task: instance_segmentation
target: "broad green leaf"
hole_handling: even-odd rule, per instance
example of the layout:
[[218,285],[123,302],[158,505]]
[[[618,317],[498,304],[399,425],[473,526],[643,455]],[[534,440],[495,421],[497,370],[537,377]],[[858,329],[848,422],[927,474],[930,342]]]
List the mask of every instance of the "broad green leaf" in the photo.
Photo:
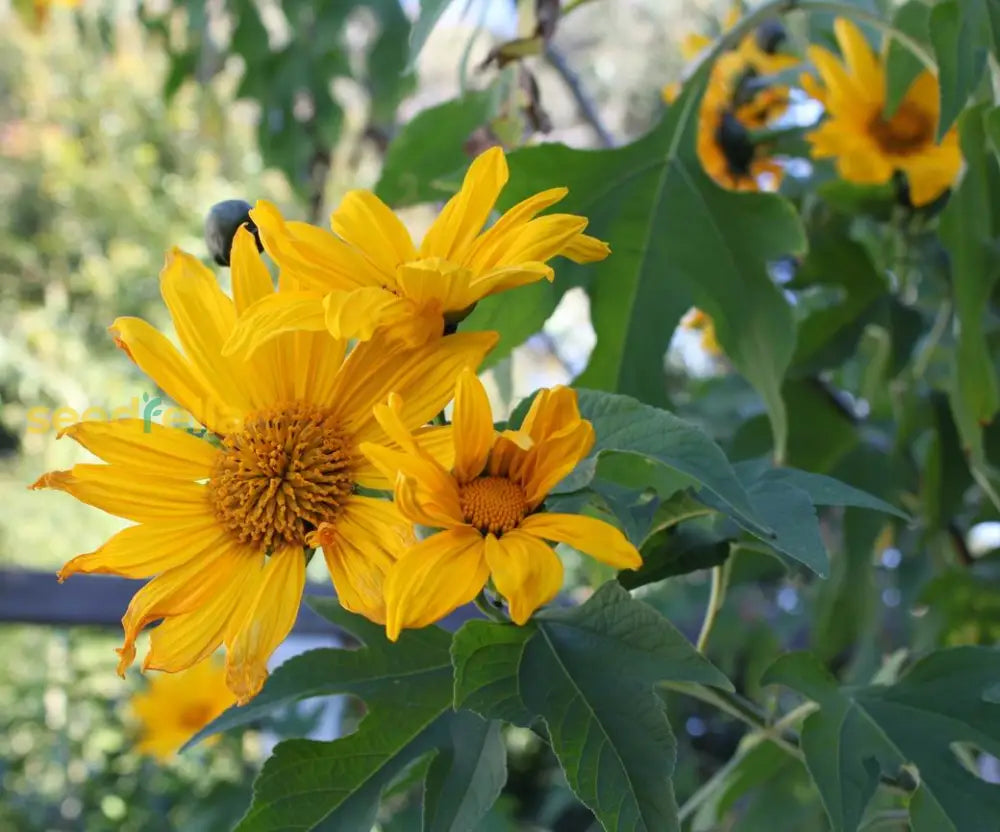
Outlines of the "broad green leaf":
[[[595,458],[604,452],[623,452],[645,458],[645,465],[654,464],[649,470],[648,486],[652,488],[666,488],[668,474],[657,472],[654,466],[661,465],[682,475],[713,494],[746,522],[760,529],[767,526],[755,517],[753,508],[743,487],[721,449],[699,428],[674,416],[670,413],[642,403],[626,396],[590,390],[579,390],[578,398],[581,415],[592,422],[597,439],[590,455],[560,484],[560,490],[570,491],[585,487],[594,477],[598,463]],[[520,424],[512,417],[512,424]]]
[[451,195],[451,183],[438,181],[449,178],[467,163],[464,145],[472,132],[489,119],[493,103],[493,93],[489,90],[467,93],[464,97],[421,111],[397,133],[389,145],[375,193],[394,208],[443,199]]
[[601,587],[583,606],[572,609],[548,609],[522,628],[478,621],[468,622],[456,635],[452,650],[455,667],[455,703],[489,718],[509,720],[527,726],[539,719],[544,720],[554,750],[577,797],[592,809],[605,829],[622,832],[667,832],[678,829],[671,779],[676,745],[655,685],[664,681],[692,681],[731,689],[731,685],[665,618],[612,582]]
[[905,763],[917,767],[920,784],[909,805],[913,832],[980,832],[993,826],[1000,815],[1000,786],[985,783],[961,766],[952,749],[953,744],[966,742],[994,755],[1000,754],[1000,705],[987,695],[1000,677],[1000,651],[986,648],[964,647],[934,652],[913,666],[897,684],[839,689],[835,680],[811,653],[794,653],[779,658],[766,673],[764,682],[786,684],[819,703],[822,709],[807,718],[802,729],[802,745],[809,771],[817,784],[835,832],[854,832],[877,786],[881,774],[896,775]]
[[650,134],[626,147],[603,151],[579,151],[555,144],[520,150],[511,157],[511,182],[503,199],[509,202],[546,187],[567,185],[571,192],[559,208],[589,217],[588,233],[609,241],[613,253],[606,261],[590,266],[591,315],[599,343],[579,384],[635,396],[652,404],[667,403],[662,357],[680,317],[694,303],[712,316],[725,353],[764,398],[773,426],[775,448],[782,454],[787,427],[779,387],[794,350],[795,329],[789,304],[768,273],[768,262],[803,251],[806,245],[798,216],[789,203],[774,194],[738,194],[723,190],[703,173],[695,151],[698,102],[703,75],[689,80],[684,93]]
[[937,139],[941,139],[962,111],[970,95],[978,84],[985,68],[987,56],[991,46],[991,14],[987,6],[994,0],[944,0],[934,5],[930,15],[930,35],[937,61],[940,87],[940,111]]
[[194,740],[255,720],[277,708],[309,697],[346,693],[362,697],[369,711],[355,733],[329,743],[294,739],[280,743],[255,782],[253,803],[238,827],[241,832],[289,829],[370,832],[383,791],[416,762],[433,755],[426,776],[424,832],[456,832],[474,829],[499,794],[506,777],[505,753],[496,726],[469,712],[452,709],[453,675],[450,660],[450,635],[435,627],[404,632],[397,643],[387,642],[380,627],[343,611],[334,601],[316,599],[312,602],[317,611],[361,638],[367,645],[356,650],[317,649],[295,657],[276,670],[258,696],[244,707],[230,709],[203,730]]
[[735,521],[780,553],[806,566],[822,578],[829,575],[829,558],[821,536],[817,516],[809,495],[800,488],[785,481],[763,479],[749,485],[747,490],[755,510],[755,516],[762,518],[774,532],[773,537],[762,536],[752,527],[747,527],[739,517],[734,517]]
[[722,564],[730,556],[730,541],[721,533],[696,526],[689,527],[667,528],[652,535],[641,547],[642,565],[638,570],[624,570],[618,574],[618,582],[627,589],[632,589],[670,577],[710,568]]
[[507,291],[485,298],[477,304],[474,310],[461,324],[461,331],[480,331],[491,330],[499,333],[500,339],[481,366],[481,370],[494,366],[530,337],[541,330],[568,287],[558,276],[554,284],[544,280],[512,291]]
[[[921,61],[913,55],[912,51],[893,37],[888,42],[885,59],[886,85],[886,99],[883,114],[884,118],[891,118],[895,113],[914,80],[925,68]],[[905,34],[918,43],[927,44],[929,36],[929,22],[931,7],[922,0],[910,0],[896,9],[891,24],[894,29]]]
[[412,28],[409,40],[409,56],[406,71],[414,70],[417,59],[433,29],[444,12],[453,0],[420,0],[420,8],[419,15]]
[[1000,260],[995,242],[995,229],[998,221],[993,204],[1000,175],[996,159],[988,150],[983,120],[988,111],[984,106],[976,106],[962,114],[959,123],[962,150],[968,168],[941,217],[940,234],[951,260],[951,281],[955,312],[959,325],[954,371],[956,400],[963,411],[957,415],[956,422],[987,424],[1000,408],[1000,393],[996,368],[989,349],[984,328],[986,311],[993,288],[1000,276]]

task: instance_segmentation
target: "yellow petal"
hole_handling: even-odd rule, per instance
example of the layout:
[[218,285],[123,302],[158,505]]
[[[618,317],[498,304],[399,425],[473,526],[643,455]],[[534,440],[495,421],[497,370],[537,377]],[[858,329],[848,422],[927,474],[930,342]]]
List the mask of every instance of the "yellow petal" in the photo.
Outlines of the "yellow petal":
[[199,607],[193,611],[166,619],[151,631],[149,651],[142,665],[143,670],[156,670],[174,673],[190,668],[207,658],[222,644],[227,627],[247,596],[252,596],[257,591],[262,571],[251,559],[247,568],[235,570],[229,581]]
[[414,541],[411,524],[400,514],[392,503],[363,497],[354,497],[346,505],[334,523],[324,524],[316,533],[316,542],[322,546],[326,563],[341,605],[346,609],[380,624],[385,624],[384,582],[387,574],[402,554]]
[[347,242],[361,251],[374,266],[385,275],[391,287],[398,265],[417,258],[417,254],[407,229],[391,209],[371,192],[363,190],[352,190],[345,195],[331,219],[334,232]]
[[383,434],[372,414],[373,407],[386,401],[392,391],[403,399],[402,419],[408,428],[416,428],[426,423],[441,410],[452,397],[458,373],[465,367],[477,368],[487,353],[496,344],[497,336],[494,332],[456,333],[413,349],[380,337],[358,344],[351,352],[341,368],[331,393],[333,405],[347,432],[353,435],[356,441],[381,441]]
[[548,266],[540,262],[536,263],[525,262],[514,266],[496,268],[484,274],[472,281],[468,288],[466,306],[478,301],[484,297],[524,285],[535,283],[543,279],[552,281],[554,277],[554,271]]
[[563,199],[569,193],[566,187],[558,187],[541,192],[525,199],[506,212],[489,228],[475,240],[464,261],[469,268],[476,272],[483,271],[495,265],[503,255],[510,237],[540,212]]
[[858,27],[847,18],[837,18],[834,23],[834,31],[841,52],[845,58],[848,70],[854,78],[856,86],[862,90],[871,101],[878,102],[883,99],[885,82],[882,70],[871,47]]
[[247,608],[245,618],[227,633],[227,656],[226,663],[227,685],[236,696],[239,704],[244,704],[258,693],[268,675],[267,661],[291,630],[298,614],[305,583],[305,558],[301,546],[291,546],[278,550],[267,559],[256,595]]
[[610,255],[611,251],[609,244],[599,239],[580,233],[562,248],[561,254],[572,261],[581,264],[602,261]]
[[456,391],[453,424],[453,435],[455,451],[454,473],[459,482],[466,482],[480,475],[485,468],[495,437],[491,406],[485,389],[472,370],[466,369],[459,375]]
[[563,566],[551,547],[536,537],[514,529],[498,539],[491,534],[485,538],[485,556],[494,585],[508,602],[511,618],[516,624],[523,625],[539,607],[551,601],[559,592],[563,579]]
[[506,476],[514,469],[520,468],[534,444],[530,436],[522,431],[504,430],[496,439],[489,460],[489,471],[491,475],[497,475]]
[[110,328],[117,344],[125,351],[138,367],[182,407],[187,410],[201,423],[217,434],[224,435],[237,429],[242,422],[242,413],[239,407],[223,400],[212,386],[207,384],[163,334],[141,319],[124,317],[116,319]]
[[284,280],[286,270],[304,288],[322,291],[348,290],[362,286],[382,285],[384,278],[361,254],[329,232],[304,223],[286,222],[274,205],[261,199],[249,214],[258,228],[264,248],[281,269]]
[[563,385],[553,387],[540,390],[533,401],[522,423],[520,430],[530,436],[535,444],[581,420],[576,391]]
[[245,413],[253,408],[252,381],[246,377],[242,360],[223,355],[223,346],[236,326],[236,314],[233,302],[223,293],[211,271],[193,257],[175,248],[169,253],[160,277],[160,288],[163,299],[169,310],[178,336],[195,372],[201,376],[206,386],[218,392],[220,398]]
[[518,527],[523,531],[550,541],[562,542],[602,562],[619,569],[637,569],[642,562],[639,552],[618,529],[603,521],[587,516],[567,514],[539,513],[525,518]]
[[199,557],[165,572],[145,584],[132,599],[122,620],[125,637],[123,645],[118,651],[120,657],[118,672],[121,676],[134,659],[136,638],[143,627],[156,620],[188,613],[198,608],[226,589],[241,569],[254,569],[253,559],[239,543],[230,542],[202,552]]
[[427,233],[419,250],[419,257],[440,257],[458,263],[462,262],[462,256],[485,224],[508,177],[508,168],[502,149],[494,146],[480,154],[471,164],[459,192],[450,199]]
[[139,470],[138,477],[146,474],[190,480],[202,479],[210,476],[219,452],[212,444],[184,430],[166,427],[157,423],[140,419],[122,419],[105,422],[90,420],[78,423],[65,429],[58,435],[69,437],[106,462]]
[[484,558],[484,545],[482,536],[474,529],[465,527],[437,533],[409,549],[390,571],[385,583],[386,621],[387,637],[393,641],[397,640],[402,629],[423,627],[434,623],[464,604],[472,601],[485,584],[489,571]]
[[328,293],[323,300],[323,310],[326,329],[334,338],[347,339],[370,340],[379,328],[390,326],[412,312],[412,306],[404,299],[381,287],[365,287],[350,291]]
[[181,521],[203,517],[212,514],[205,486],[197,483],[155,476],[142,476],[133,469],[101,464],[80,464],[67,471],[48,472],[32,485],[32,489],[50,488],[67,492],[80,501],[120,517],[138,522],[155,522],[159,520]]
[[199,556],[204,550],[216,548],[225,542],[228,532],[218,525],[214,517],[206,513],[203,517],[188,521],[171,521],[139,524],[119,531],[94,552],[79,555],[66,563],[57,575],[60,582],[75,573],[96,574],[114,574],[129,578],[147,578],[184,564]]
[[396,502],[401,513],[415,523],[436,527],[447,528],[465,524],[464,515],[461,509],[457,485],[452,477],[435,462],[412,454],[404,453],[371,443],[362,443],[361,451],[394,484]]
[[334,402],[334,390],[347,347],[347,341],[332,338],[325,329],[319,332],[289,332],[278,336],[275,343],[285,356],[286,366],[290,366],[286,381],[290,388],[290,394],[285,398],[330,407]]
[[241,226],[237,231],[233,242],[230,267],[234,302],[237,315],[242,315],[253,303],[274,293],[274,285],[271,275],[259,254],[254,236],[245,226]]
[[265,295],[250,306],[241,316],[222,349],[228,355],[253,356],[258,348],[281,333],[297,330],[312,331],[323,331],[326,327],[323,305],[323,295],[310,291],[287,291]]
[[567,214],[552,214],[534,219],[520,228],[508,241],[508,247],[499,261],[497,265],[514,265],[526,262],[544,262],[556,256],[587,227],[588,220],[583,217]]
[[515,471],[515,475],[523,484],[529,508],[533,509],[539,505],[552,488],[570,473],[579,461],[586,457],[593,445],[595,440],[593,428],[589,422],[582,421],[573,425],[571,429],[551,436],[535,445],[527,455],[523,471]]
[[954,184],[960,172],[962,163],[961,153],[957,147],[932,147],[928,151],[905,160],[901,167],[905,173],[908,181],[911,201],[914,206],[920,207],[933,201]]
[[467,299],[469,286],[472,279],[471,272],[467,269],[439,258],[430,258],[401,265],[398,270],[397,281],[401,292],[419,307],[434,306],[440,311],[462,310],[473,301]]

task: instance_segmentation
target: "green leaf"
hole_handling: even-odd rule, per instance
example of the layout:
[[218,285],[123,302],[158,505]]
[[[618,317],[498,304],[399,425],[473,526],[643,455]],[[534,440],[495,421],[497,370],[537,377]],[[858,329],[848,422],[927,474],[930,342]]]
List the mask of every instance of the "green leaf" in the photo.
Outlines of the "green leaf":
[[513,349],[524,343],[528,338],[542,330],[545,323],[554,311],[567,287],[559,278],[553,283],[544,280],[519,288],[515,291],[507,291],[485,298],[477,304],[474,310],[461,324],[461,331],[479,331],[492,330],[500,333],[500,339],[481,366],[483,370],[495,365],[509,355]]
[[939,141],[955,121],[982,76],[991,44],[991,17],[987,6],[993,0],[945,0],[934,5],[930,13],[930,35],[937,61],[940,87],[940,112],[937,135]]
[[434,27],[452,0],[420,0],[420,10],[419,15],[412,28],[409,40],[409,57],[405,71],[412,71],[415,67],[417,59]]
[[474,130],[488,120],[493,106],[493,93],[489,90],[468,93],[463,97],[422,111],[402,128],[389,145],[375,193],[394,208],[442,199],[451,195],[452,187],[445,180],[465,165],[467,161],[464,144]]
[[618,582],[628,590],[671,577],[710,568],[724,563],[730,553],[729,540],[720,533],[694,525],[690,527],[666,528],[652,535],[641,547],[642,565],[638,570],[624,570],[618,574]]
[[967,166],[964,176],[941,217],[940,234],[951,261],[952,288],[955,312],[959,325],[954,370],[956,400],[964,411],[956,416],[958,422],[987,424],[1000,408],[1000,387],[984,329],[985,314],[993,288],[1000,276],[1000,260],[995,242],[995,225],[998,221],[993,204],[1000,173],[996,159],[989,153],[983,120],[988,111],[985,106],[976,106],[962,114],[959,123],[962,150]]
[[343,611],[333,600],[311,600],[315,610],[359,637],[368,645],[357,650],[317,649],[295,657],[274,671],[259,695],[244,707],[230,709],[199,733],[194,740],[256,720],[276,709],[309,697],[348,693],[363,698],[369,711],[355,733],[331,742],[292,740],[280,743],[255,782],[253,803],[237,829],[246,832],[295,828],[306,830],[335,829],[345,832],[370,832],[383,791],[415,762],[433,754],[426,778],[424,832],[455,832],[474,829],[498,796],[506,777],[505,754],[496,723],[485,722],[473,713],[452,709],[453,676],[450,659],[450,635],[435,627],[404,632],[397,643],[388,642],[378,626]]
[[787,482],[763,479],[748,486],[748,492],[755,509],[755,515],[763,519],[773,530],[773,536],[761,536],[755,528],[746,526],[739,517],[733,517],[738,523],[778,552],[806,566],[822,578],[829,575],[829,558],[821,536],[817,516],[811,499],[805,491]]
[[[908,91],[912,83],[925,68],[921,61],[913,55],[912,51],[895,39],[890,38],[886,52],[886,98],[883,117],[887,119],[892,117]],[[929,24],[931,7],[922,0],[910,0],[897,8],[892,19],[892,28],[905,34],[918,43],[927,44],[929,37]]]
[[782,453],[787,429],[779,385],[795,348],[795,328],[789,304],[768,273],[768,261],[804,251],[805,241],[798,215],[787,201],[773,194],[737,194],[721,189],[703,173],[695,151],[698,97],[703,77],[691,79],[681,97],[649,135],[626,147],[603,151],[583,151],[552,144],[521,150],[511,156],[511,182],[504,194],[505,204],[546,187],[566,184],[571,192],[559,209],[588,216],[588,233],[609,241],[613,254],[604,262],[588,267],[592,318],[599,344],[579,382],[583,386],[632,395],[653,404],[667,403],[662,357],[681,315],[694,303],[712,315],[724,352],[764,398],[773,426],[775,448]]
[[764,683],[782,683],[820,703],[821,710],[807,717],[802,729],[802,745],[808,768],[818,787],[835,832],[854,832],[877,786],[880,774],[896,775],[904,763],[917,766],[920,784],[909,805],[914,832],[982,832],[1000,818],[1000,787],[983,782],[960,765],[951,748],[964,741],[995,755],[1000,754],[1000,706],[987,695],[1000,676],[1000,651],[986,648],[964,647],[934,652],[916,664],[896,685],[838,689],[836,681],[810,653],[795,653],[780,657],[765,674]]
[[486,718],[506,719],[527,726],[539,719],[544,720],[554,750],[576,795],[594,812],[605,829],[632,832],[668,832],[679,828],[671,783],[676,744],[654,685],[664,681],[691,681],[732,689],[730,684],[665,618],[612,582],[601,587],[583,606],[572,609],[549,609],[522,628],[478,621],[467,622],[454,638],[455,705],[475,710]]
[[[578,390],[578,398],[581,415],[592,422],[597,438],[591,454],[560,485],[560,490],[570,491],[585,487],[592,480],[597,469],[597,457],[604,452],[625,452],[641,457],[655,464],[650,469],[649,486],[664,485],[655,469],[657,463],[679,473],[713,494],[748,524],[766,533],[766,524],[759,521],[745,490],[722,451],[701,429],[667,412],[645,404],[626,396],[590,390]],[[512,415],[511,424],[519,424]]]

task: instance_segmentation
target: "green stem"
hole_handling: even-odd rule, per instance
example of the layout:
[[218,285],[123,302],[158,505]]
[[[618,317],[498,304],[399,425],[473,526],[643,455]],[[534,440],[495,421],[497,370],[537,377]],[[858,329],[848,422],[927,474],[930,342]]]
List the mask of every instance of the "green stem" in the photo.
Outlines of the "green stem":
[[570,13],[576,9],[585,5],[593,0],[569,0],[560,10],[560,17],[565,18]]
[[722,564],[712,569],[710,593],[701,630],[696,643],[696,647],[699,652],[704,653],[717,616],[723,605],[729,580],[731,557]]
[[510,623],[501,610],[497,609],[486,596],[485,587],[474,599],[475,606],[488,618],[499,623]]

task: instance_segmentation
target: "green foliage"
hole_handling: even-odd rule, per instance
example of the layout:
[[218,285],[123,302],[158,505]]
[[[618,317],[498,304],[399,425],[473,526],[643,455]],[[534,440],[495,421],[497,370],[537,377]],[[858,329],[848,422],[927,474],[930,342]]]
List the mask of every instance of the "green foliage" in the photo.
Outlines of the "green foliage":
[[819,703],[821,710],[806,719],[801,738],[808,767],[819,788],[834,832],[856,829],[882,775],[905,776],[905,766],[914,765],[920,778],[909,803],[910,821],[915,832],[934,832],[945,829],[966,832],[980,831],[986,818],[996,818],[1000,809],[1000,786],[985,783],[964,767],[955,745],[965,743],[994,754],[1000,753],[1000,705],[996,700],[996,683],[1000,669],[1000,652],[983,648],[966,647],[936,652],[917,662],[897,684],[841,689],[816,659],[805,652],[782,657],[767,673],[764,681],[788,685]]
[[333,742],[290,740],[280,744],[255,783],[253,804],[237,828],[244,831],[286,829],[289,822],[306,829],[333,828],[366,832],[374,824],[382,793],[427,755],[434,755],[426,772],[426,789],[422,829],[432,832],[475,829],[497,797],[507,775],[498,724],[485,721],[467,711],[452,711],[452,670],[449,656],[450,636],[436,628],[405,632],[396,644],[387,641],[380,628],[341,609],[335,602],[312,601],[315,610],[364,641],[365,646],[356,650],[320,649],[298,656],[279,668],[260,695],[247,706],[230,710],[201,732],[200,737],[251,722],[281,706],[308,697],[346,692],[364,699],[369,711],[356,732]]
[[941,109],[938,127],[938,138],[942,137],[955,121],[978,84],[985,68],[989,52],[998,48],[995,42],[997,15],[990,0],[945,0],[932,8],[929,20],[930,33],[938,66],[940,85]]
[[669,784],[676,744],[653,685],[666,681],[693,681],[729,688],[728,680],[699,655],[665,619],[612,584],[605,585],[585,604],[571,610],[551,610],[524,628],[503,627],[482,622],[468,622],[456,636],[453,648],[456,705],[474,710],[484,716],[528,725],[543,719],[554,750],[576,795],[593,810],[606,830],[677,830],[676,808]]

